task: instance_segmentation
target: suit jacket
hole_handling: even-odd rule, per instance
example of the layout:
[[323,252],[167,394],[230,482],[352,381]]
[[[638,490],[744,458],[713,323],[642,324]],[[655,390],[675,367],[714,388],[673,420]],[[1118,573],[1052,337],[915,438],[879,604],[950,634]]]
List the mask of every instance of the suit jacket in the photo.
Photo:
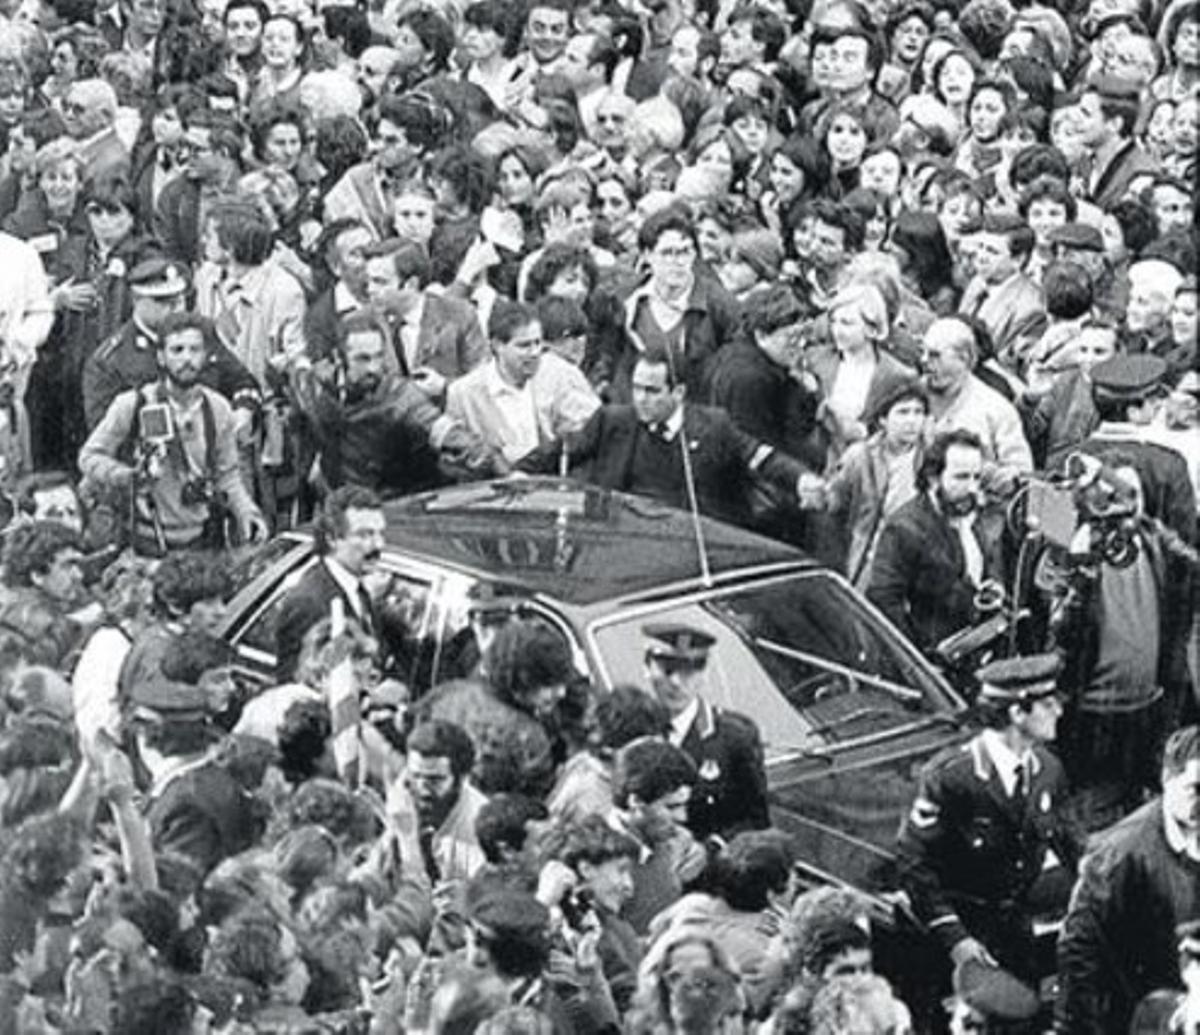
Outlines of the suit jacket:
[[[581,371],[565,360],[552,354],[545,354],[530,384],[537,420],[540,445],[580,431],[600,405],[599,399]],[[512,432],[492,393],[493,365],[486,363],[451,383],[447,392],[446,415],[458,421],[495,450],[502,451],[512,447]]]
[[1016,359],[1031,348],[1046,330],[1048,322],[1042,290],[1023,273],[1017,272],[1000,284],[992,286],[985,285],[977,276],[968,284],[959,307],[960,312],[978,317],[991,334],[996,355],[1001,361],[1014,368],[1019,365]]
[[194,266],[199,258],[199,229],[200,189],[198,183],[184,174],[173,180],[163,188],[154,211],[153,226],[153,235],[168,258]]
[[[974,599],[977,588],[967,576],[962,547],[958,534],[935,506],[928,493],[922,492],[895,512],[883,525],[868,581],[867,594],[870,600],[921,649],[928,651],[946,637],[973,623]],[[973,528],[984,558],[984,578],[1001,577],[1000,533],[984,526],[984,517],[978,514]]]
[[1105,209],[1123,198],[1132,180],[1141,175],[1159,170],[1159,163],[1131,138],[1111,159],[1092,182],[1089,199],[1099,208]]
[[190,857],[206,875],[223,860],[250,847],[261,833],[253,802],[229,773],[210,759],[170,779],[148,804],[147,815],[153,845],[157,851],[176,851]]
[[[745,524],[751,519],[748,497],[752,474],[760,474],[774,483],[794,482],[804,470],[802,464],[740,431],[722,409],[688,404],[683,407],[684,419],[682,433],[688,446],[699,509],[703,514]],[[580,468],[585,479],[608,489],[630,491],[638,434],[645,434],[632,406],[608,405],[598,409],[579,434],[568,438],[567,444],[572,466]],[[537,450],[518,465],[522,470],[548,472],[556,470],[561,447],[557,441]],[[658,498],[662,503],[686,509],[687,500],[665,490]]]
[[438,295],[425,293],[415,352],[411,363],[406,359],[403,338],[403,327],[399,325],[395,328],[394,343],[401,370],[407,374],[421,367],[431,368],[448,380],[463,376],[481,364],[490,355],[475,308],[466,303]]
[[[294,680],[304,637],[310,628],[328,615],[331,601],[339,598],[344,601],[347,617],[358,615],[358,602],[352,600],[331,573],[324,560],[319,560],[305,574],[282,602],[276,625],[276,680],[279,685]],[[367,632],[374,633],[378,627],[373,609],[370,613]]]
[[948,950],[967,934],[981,940],[1003,966],[1028,980],[1034,969],[1031,926],[1026,907],[1028,893],[1042,870],[1048,849],[1053,849],[1069,872],[1074,870],[1082,849],[1082,838],[1064,811],[1067,787],[1062,766],[1050,751],[1035,747],[1030,765],[1027,794],[1010,794],[982,735],[938,755],[922,771],[917,799],[901,828],[898,848],[901,886],[910,895],[917,915]]
[[754,722],[737,712],[725,712],[700,699],[698,712],[680,746],[696,764],[698,776],[688,808],[688,827],[699,841],[715,834],[727,839],[741,830],[767,828],[770,824],[767,800],[767,787],[762,744],[759,731]]
[[360,220],[381,240],[395,235],[390,204],[381,192],[374,164],[368,161],[350,168],[330,190],[323,200],[323,215],[326,223],[340,218],[354,218]]

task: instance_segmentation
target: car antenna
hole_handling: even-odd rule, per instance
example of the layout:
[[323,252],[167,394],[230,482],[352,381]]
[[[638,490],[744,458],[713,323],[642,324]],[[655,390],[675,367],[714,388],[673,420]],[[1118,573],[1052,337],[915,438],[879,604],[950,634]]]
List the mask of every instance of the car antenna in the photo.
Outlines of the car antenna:
[[[693,532],[697,548],[701,580],[706,589],[712,586],[712,579],[706,543],[698,505],[698,500],[686,428],[686,415],[683,411],[686,401],[686,393],[681,406],[681,421],[678,439],[681,451],[684,480]],[[673,349],[669,344],[666,349],[666,357],[672,386],[681,383],[678,377]]]

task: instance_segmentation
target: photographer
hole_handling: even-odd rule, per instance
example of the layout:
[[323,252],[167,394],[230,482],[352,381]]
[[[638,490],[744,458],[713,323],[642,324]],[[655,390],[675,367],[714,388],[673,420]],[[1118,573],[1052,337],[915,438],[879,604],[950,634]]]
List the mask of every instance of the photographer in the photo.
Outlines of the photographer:
[[1145,516],[1146,499],[1136,454],[1113,450],[1088,487],[1075,491],[1081,522],[1061,563],[1063,568],[1052,596],[1053,627],[1059,647],[1065,652],[1066,668],[1061,685],[1069,694],[1059,750],[1074,792],[1081,823],[1093,830],[1139,806],[1157,786],[1157,761],[1164,736],[1179,723],[1189,688],[1185,648],[1190,619],[1188,567],[1170,552],[1163,526]]
[[117,489],[131,493],[133,542],[136,551],[161,556],[172,550],[203,545],[218,547],[226,545],[226,512],[232,515],[243,540],[265,538],[269,531],[240,476],[234,414],[226,399],[197,382],[207,357],[208,322],[190,314],[175,314],[163,322],[157,347],[161,378],[156,384],[118,395],[80,453],[80,467],[84,477],[103,489]]

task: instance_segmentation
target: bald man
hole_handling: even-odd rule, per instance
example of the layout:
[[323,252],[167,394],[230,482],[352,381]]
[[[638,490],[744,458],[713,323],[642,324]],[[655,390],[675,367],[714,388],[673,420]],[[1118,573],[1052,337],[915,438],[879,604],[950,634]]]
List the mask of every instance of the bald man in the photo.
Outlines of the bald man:
[[92,181],[105,173],[129,166],[130,156],[115,127],[118,111],[118,98],[112,86],[102,79],[82,79],[71,85],[63,105],[64,120],[69,134],[79,143],[79,154],[84,182]]

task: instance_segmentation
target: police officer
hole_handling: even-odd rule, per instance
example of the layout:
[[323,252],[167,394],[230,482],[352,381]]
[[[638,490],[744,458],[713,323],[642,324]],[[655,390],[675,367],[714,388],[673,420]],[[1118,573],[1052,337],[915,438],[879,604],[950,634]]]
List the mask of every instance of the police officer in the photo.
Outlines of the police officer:
[[910,896],[916,914],[942,942],[957,969],[969,960],[999,966],[1031,984],[1036,984],[1034,941],[1028,896],[1051,848],[1072,872],[1080,853],[1079,839],[1063,811],[1066,787],[1062,767],[1045,746],[1054,739],[1062,708],[1056,688],[1061,663],[1055,654],[1044,654],[993,662],[976,672],[982,687],[976,705],[985,728],[970,740],[935,757],[922,772],[918,795],[898,837],[900,884]]
[[1116,454],[1130,459],[1140,478],[1146,514],[1161,521],[1189,543],[1197,541],[1197,503],[1184,454],[1153,440],[1152,425],[1168,392],[1168,364],[1161,357],[1150,354],[1117,355],[1095,366],[1090,373],[1093,398],[1100,424],[1082,445],[1083,451],[1104,460]]
[[715,640],[710,634],[682,624],[662,623],[643,626],[642,633],[648,642],[644,658],[647,676],[654,692],[671,714],[670,741],[692,757],[699,774],[689,805],[687,826],[699,841],[714,835],[726,838],[741,830],[769,827],[764,760],[760,733],[753,721],[738,713],[718,709],[705,699],[708,657]]
[[[182,265],[160,258],[143,260],[130,271],[128,280],[133,302],[132,317],[118,332],[97,347],[85,364],[83,378],[84,411],[88,430],[93,430],[101,421],[113,400],[121,393],[155,381],[159,375],[157,350],[160,328],[167,317],[184,310],[189,284]],[[227,397],[239,409],[256,409],[259,397],[258,387],[252,376],[234,356],[214,341],[201,381]]]

